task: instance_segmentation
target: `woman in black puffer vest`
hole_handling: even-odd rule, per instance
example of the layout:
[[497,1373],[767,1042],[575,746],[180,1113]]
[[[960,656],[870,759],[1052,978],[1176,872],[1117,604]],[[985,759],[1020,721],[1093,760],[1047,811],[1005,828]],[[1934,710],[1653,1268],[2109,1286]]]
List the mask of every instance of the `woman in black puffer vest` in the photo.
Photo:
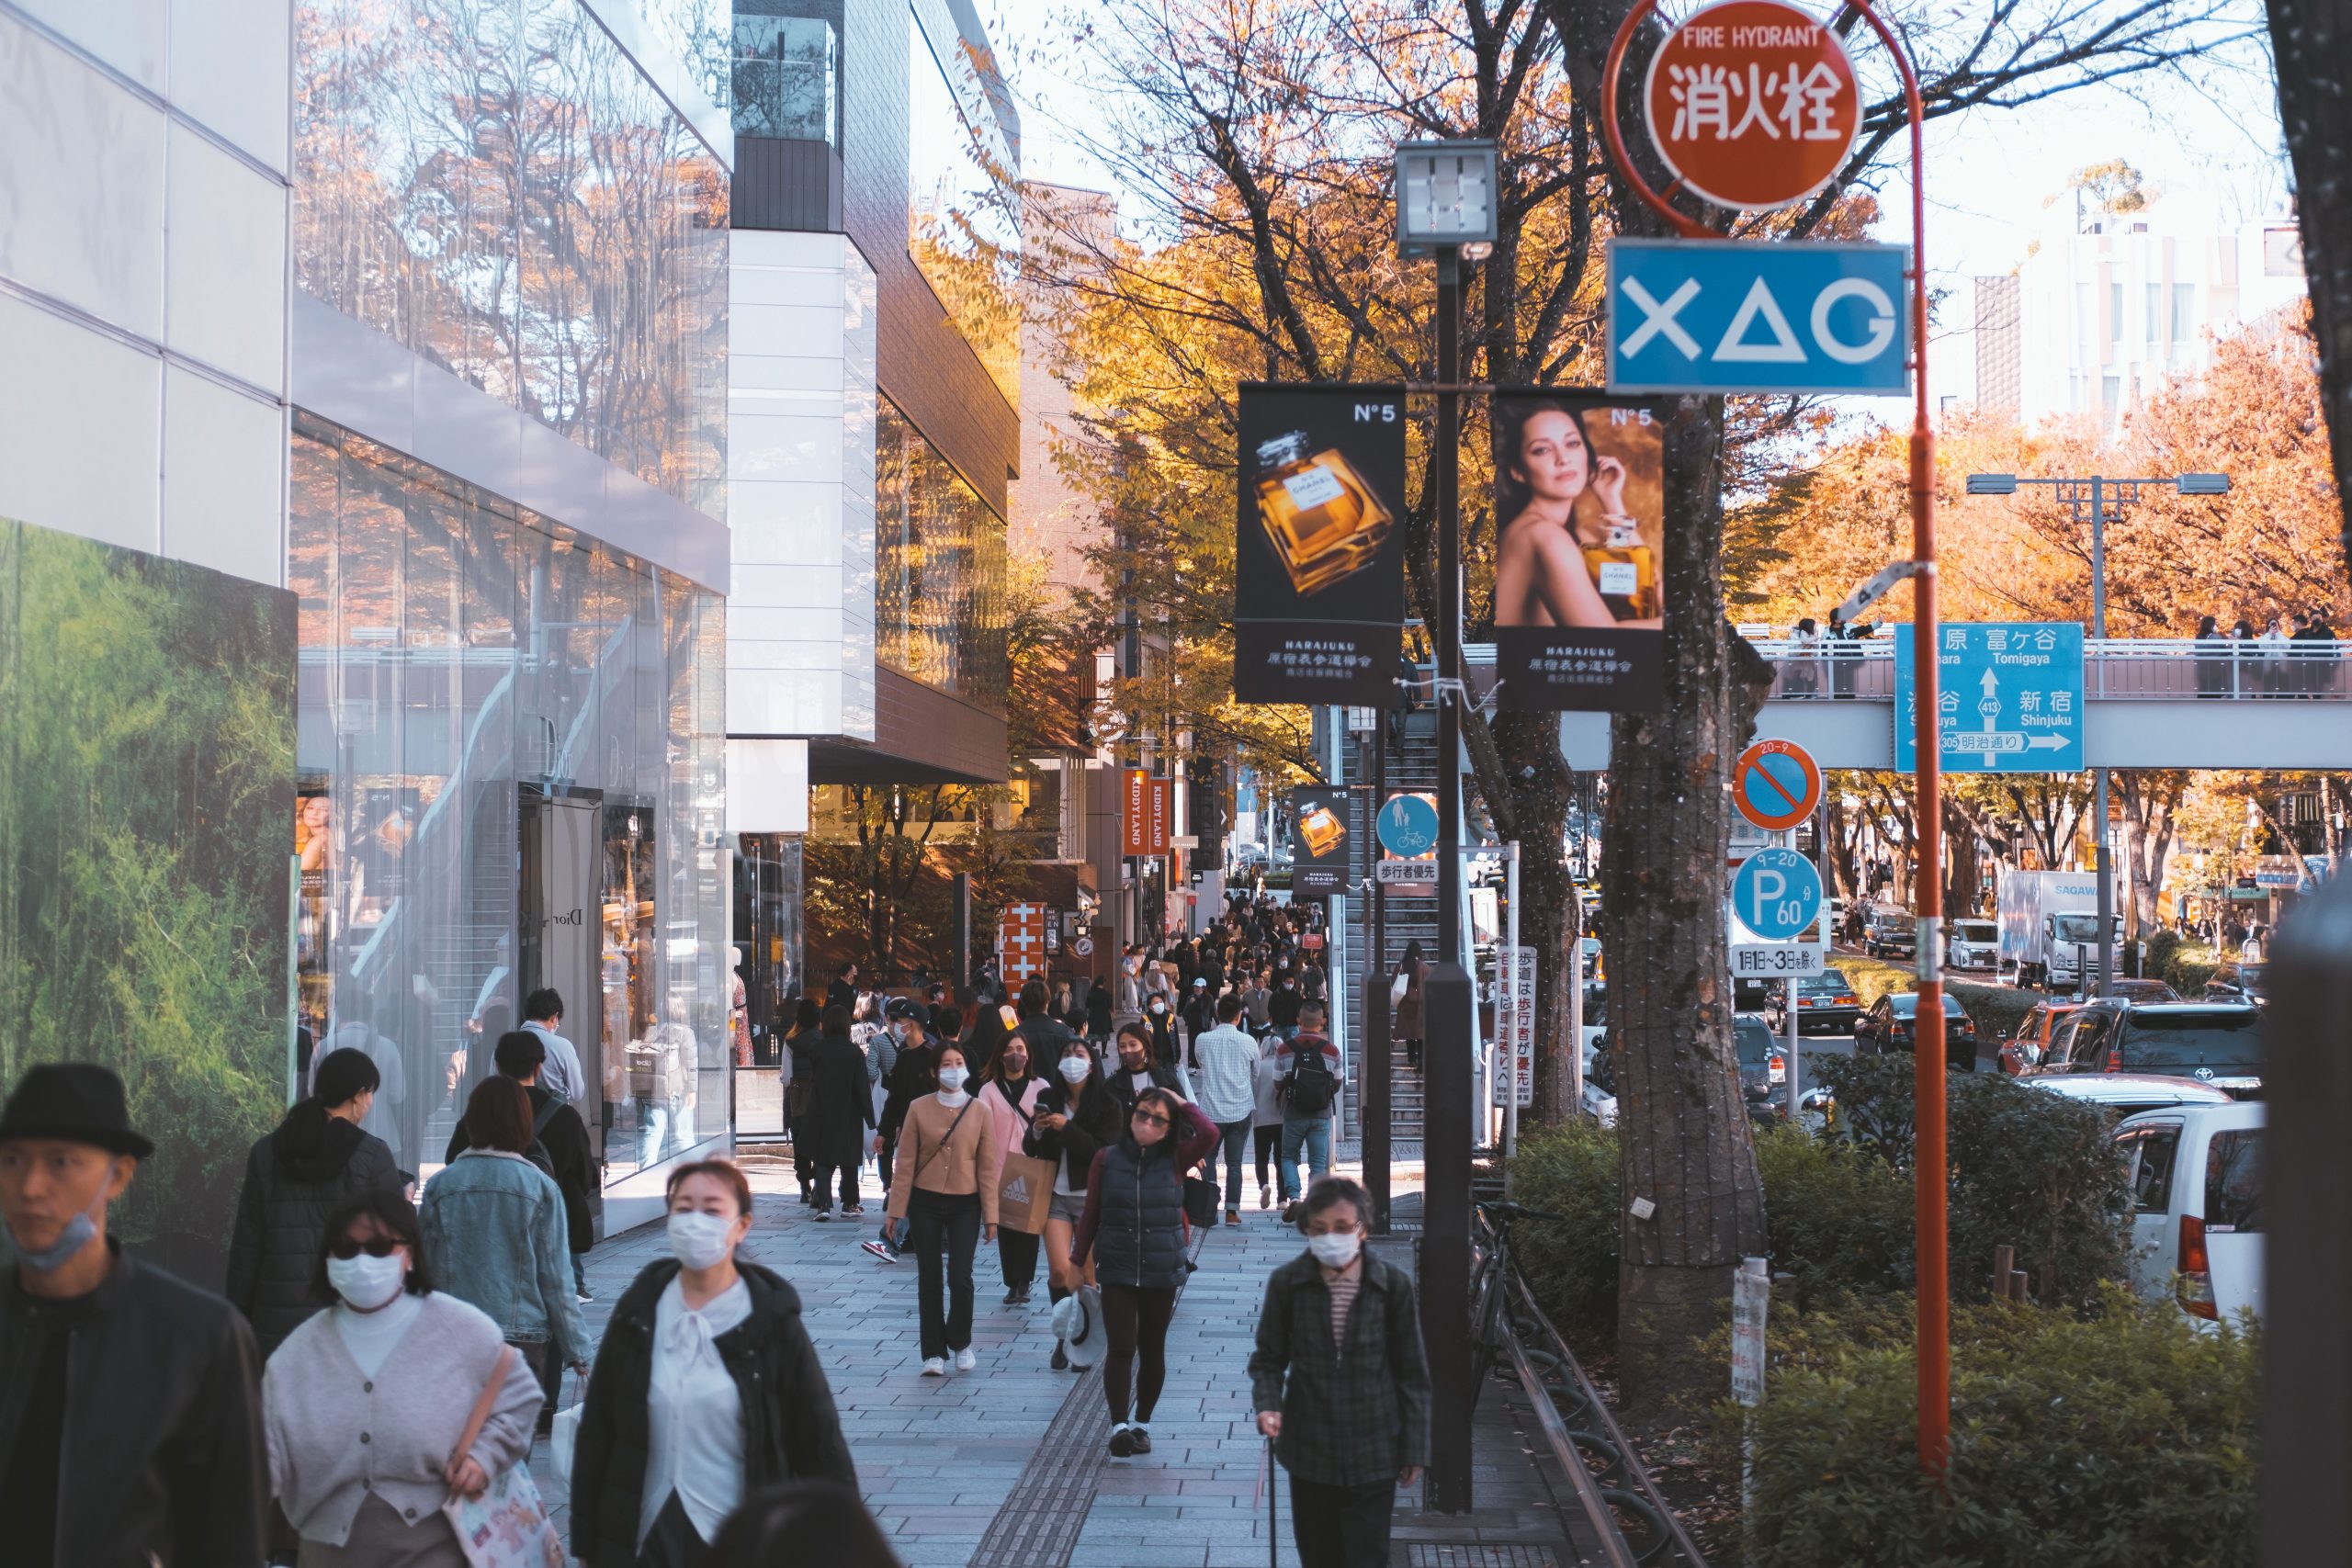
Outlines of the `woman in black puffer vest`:
[[[1102,1378],[1114,1425],[1109,1446],[1114,1458],[1150,1452],[1148,1423],[1165,1379],[1165,1341],[1177,1293],[1186,1273],[1183,1177],[1219,1144],[1220,1130],[1197,1109],[1169,1089],[1153,1088],[1137,1096],[1125,1136],[1097,1153],[1091,1171],[1085,1207],[1072,1245],[1071,1262],[1082,1269],[1091,1251],[1101,1289],[1107,1342]],[[1141,1368],[1135,1379],[1133,1422],[1129,1421],[1130,1373],[1139,1356]]]

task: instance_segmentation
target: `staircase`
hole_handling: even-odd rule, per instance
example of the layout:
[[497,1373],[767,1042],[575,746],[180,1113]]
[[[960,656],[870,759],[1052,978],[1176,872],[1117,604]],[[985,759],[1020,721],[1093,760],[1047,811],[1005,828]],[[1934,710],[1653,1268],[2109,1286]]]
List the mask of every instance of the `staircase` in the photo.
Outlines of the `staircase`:
[[[1432,964],[1437,960],[1438,905],[1436,897],[1391,894],[1384,896],[1384,941],[1376,964],[1363,964],[1362,984],[1385,999],[1390,981],[1408,942],[1419,941],[1422,960]],[[1435,709],[1417,708],[1385,716],[1388,730],[1385,785],[1388,793],[1436,792],[1439,777]],[[1391,1042],[1391,1135],[1394,1145],[1419,1145],[1423,1135],[1424,1084],[1419,1071],[1408,1066],[1403,1043]],[[1362,955],[1369,952],[1372,898],[1353,900],[1360,911],[1350,937],[1351,953]],[[1359,1137],[1361,1127],[1363,1052],[1355,1053],[1357,1081],[1353,1086]],[[1379,852],[1372,832],[1363,835],[1368,857],[1376,858]],[[1366,797],[1365,826],[1379,803]],[[1349,782],[1371,782],[1368,770],[1360,781],[1351,776]],[[1361,759],[1349,757],[1351,770]]]

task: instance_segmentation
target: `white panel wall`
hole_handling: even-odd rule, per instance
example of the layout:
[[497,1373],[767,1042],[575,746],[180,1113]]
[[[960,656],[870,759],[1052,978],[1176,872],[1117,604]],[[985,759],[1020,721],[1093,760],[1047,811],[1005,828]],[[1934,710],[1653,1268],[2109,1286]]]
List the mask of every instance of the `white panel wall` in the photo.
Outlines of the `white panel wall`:
[[284,582],[290,6],[283,0],[11,0],[34,24],[0,13],[0,514],[277,583]]
[[[832,234],[738,231],[731,237],[729,355],[729,518],[733,545],[729,615],[728,729],[732,736],[832,736],[874,739],[874,486],[876,290],[871,270],[845,237]],[[802,831],[765,822],[744,831]],[[805,795],[806,748],[799,761]]]
[[807,833],[809,822],[808,747],[806,739],[729,739],[727,744],[727,832],[731,833]]

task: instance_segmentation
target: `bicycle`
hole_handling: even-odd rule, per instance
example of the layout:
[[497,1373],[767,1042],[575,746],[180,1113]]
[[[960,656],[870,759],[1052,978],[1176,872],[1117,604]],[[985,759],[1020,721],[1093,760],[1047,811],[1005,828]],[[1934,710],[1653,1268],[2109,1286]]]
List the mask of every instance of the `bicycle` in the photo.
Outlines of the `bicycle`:
[[[1492,1246],[1473,1248],[1478,1255],[1472,1282],[1473,1371],[1471,1395],[1472,1408],[1496,1368],[1510,1360],[1502,1335],[1514,1333],[1518,1325],[1510,1307],[1510,1282],[1517,1269],[1512,1256],[1511,1225],[1521,1218],[1567,1224],[1564,1217],[1506,1201],[1477,1203],[1475,1210],[1494,1239]],[[1527,1346],[1523,1349],[1540,1376],[1557,1371],[1560,1359],[1538,1347]]]

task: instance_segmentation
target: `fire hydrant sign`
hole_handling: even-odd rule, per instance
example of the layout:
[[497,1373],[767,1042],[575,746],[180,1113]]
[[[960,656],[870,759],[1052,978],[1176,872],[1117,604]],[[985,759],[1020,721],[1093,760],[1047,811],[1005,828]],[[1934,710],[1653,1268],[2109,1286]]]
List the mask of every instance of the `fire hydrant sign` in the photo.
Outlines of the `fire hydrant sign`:
[[1730,0],[1701,10],[1675,28],[1650,63],[1645,91],[1645,118],[1656,150],[1684,186],[1723,207],[1752,210],[1788,207],[1821,190],[1843,165],[1858,134],[1861,111],[1859,80],[1838,36],[1820,20],[1779,0]]

